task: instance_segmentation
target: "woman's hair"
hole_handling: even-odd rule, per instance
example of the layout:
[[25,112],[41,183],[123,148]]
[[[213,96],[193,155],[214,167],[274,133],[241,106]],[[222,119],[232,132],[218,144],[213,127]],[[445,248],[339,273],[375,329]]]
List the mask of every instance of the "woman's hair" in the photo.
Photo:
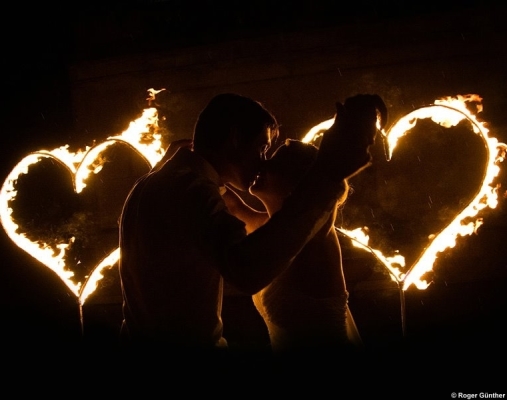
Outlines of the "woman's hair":
[[284,178],[290,187],[294,187],[308,170],[315,160],[318,152],[318,148],[312,144],[302,142],[298,140],[286,139],[285,143],[278,148],[272,156],[276,158],[285,165],[284,172]]
[[201,112],[196,122],[194,130],[193,145],[195,149],[215,150],[221,147],[229,136],[231,130],[235,130],[241,135],[238,135],[243,144],[251,142],[268,128],[270,128],[273,136],[271,140],[274,140],[278,134],[278,124],[274,116],[258,102],[252,99],[237,94],[227,93],[216,95]]

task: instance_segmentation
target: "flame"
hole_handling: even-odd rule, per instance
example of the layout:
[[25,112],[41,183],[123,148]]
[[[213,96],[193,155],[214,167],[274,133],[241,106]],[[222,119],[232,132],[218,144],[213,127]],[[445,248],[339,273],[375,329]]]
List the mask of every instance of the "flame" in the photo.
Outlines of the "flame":
[[[441,232],[433,235],[431,243],[421,254],[416,262],[404,273],[399,269],[405,267],[405,259],[400,253],[390,257],[384,255],[380,250],[371,248],[368,244],[370,239],[366,233],[367,228],[359,228],[352,230],[347,230],[337,227],[338,231],[351,238],[355,246],[371,252],[386,269],[394,280],[402,285],[403,290],[407,290],[413,283],[418,289],[426,289],[430,284],[422,279],[423,275],[432,270],[438,255],[455,246],[458,237],[466,236],[476,233],[483,221],[479,214],[486,208],[495,209],[498,203],[498,188],[494,182],[500,171],[500,163],[504,161],[507,149],[507,145],[488,135],[489,131],[483,122],[478,121],[476,114],[482,111],[481,96],[473,95],[461,95],[435,100],[434,104],[419,108],[399,119],[387,132],[381,131],[388,149],[387,158],[390,160],[400,138],[408,133],[420,119],[429,119],[445,128],[456,126],[459,122],[466,120],[470,122],[474,133],[479,135],[485,144],[487,151],[487,159],[482,183],[474,198]],[[303,141],[308,142],[315,141],[327,129],[332,125],[333,120],[327,120],[315,126],[304,136]],[[475,114],[471,111],[467,105],[475,105]]]
[[322,122],[315,126],[310,129],[303,138],[302,141],[306,143],[313,142],[315,141],[322,136],[324,132],[330,128],[333,124],[334,122],[334,118],[333,118]]
[[385,266],[393,280],[397,282],[403,281],[405,274],[399,269],[405,267],[405,257],[399,254],[392,256],[385,256],[381,251],[374,249],[369,246],[369,236],[366,232],[368,228],[357,228],[353,230],[348,230],[341,228],[336,228],[338,231],[352,239],[352,242],[355,247],[371,252],[375,257],[379,261]]
[[161,92],[167,90],[164,88],[158,90],[151,88],[149,89],[148,90],[148,97],[145,99],[148,101],[148,105],[151,106],[151,103],[155,101],[156,99],[156,95]]
[[[119,261],[120,251],[116,248],[96,266],[84,283],[73,281],[74,273],[65,266],[65,255],[75,238],[70,239],[68,243],[61,243],[53,247],[45,243],[37,243],[27,238],[26,233],[19,231],[19,227],[13,219],[11,205],[15,201],[17,193],[15,186],[18,179],[22,174],[27,174],[30,167],[45,158],[52,158],[67,168],[73,177],[73,183],[76,193],[82,192],[86,186],[86,180],[92,174],[97,174],[102,168],[104,162],[102,155],[108,147],[121,141],[136,150],[152,168],[162,159],[166,149],[158,132],[158,116],[156,108],[150,107],[145,109],[139,118],[131,122],[126,130],[119,135],[109,137],[101,144],[71,153],[68,145],[51,150],[42,150],[31,153],[21,160],[8,175],[0,191],[0,220],[7,234],[15,244],[55,272],[76,296],[82,306],[102,278],[104,270],[113,266]],[[436,100],[434,104],[417,109],[402,118],[386,132],[382,132],[387,144],[389,157],[391,157],[399,138],[406,134],[416,124],[417,120],[427,118],[444,127],[454,126],[464,119],[470,121],[474,132],[482,138],[488,151],[488,159],[482,184],[476,196],[455,218],[450,224],[434,237],[431,243],[424,251],[416,263],[405,272],[405,258],[399,253],[389,256],[384,255],[381,251],[370,247],[366,228],[347,230],[337,227],[337,230],[351,238],[357,247],[372,253],[386,269],[392,278],[406,289],[413,284],[420,289],[425,289],[429,284],[420,278],[432,269],[438,254],[454,246],[458,237],[469,235],[477,231],[482,222],[478,215],[485,208],[495,208],[499,202],[497,188],[493,183],[500,171],[500,163],[504,160],[507,146],[496,139],[488,136],[488,130],[467,107],[467,103],[475,103],[477,112],[482,111],[481,99],[477,94]],[[314,141],[333,125],[334,119],[329,119],[313,127],[303,138],[304,143]],[[164,89],[157,91],[150,88],[148,101],[154,101],[155,95]]]
[[[107,148],[118,142],[123,142],[132,148],[142,156],[151,167],[155,166],[162,158],[165,152],[161,136],[158,132],[158,114],[156,108],[151,107],[144,110],[139,118],[131,122],[126,130],[119,135],[110,137],[101,144],[71,153],[68,145],[51,150],[39,150],[28,155],[19,162],[8,175],[0,191],[0,220],[4,229],[9,237],[15,244],[56,273],[82,304],[95,289],[102,276],[102,271],[113,266],[119,259],[119,249],[115,249],[96,267],[84,283],[73,281],[74,273],[68,269],[65,263],[66,252],[72,244],[73,238],[67,243],[58,244],[55,249],[46,243],[40,243],[29,240],[25,232],[19,232],[19,226],[12,217],[13,210],[10,206],[15,202],[17,193],[15,186],[18,179],[22,174],[27,174],[30,167],[45,158],[52,158],[66,167],[72,175],[75,193],[81,193],[86,186],[86,180],[92,174],[96,174],[101,170],[104,163],[102,155]],[[161,92],[150,89],[150,100],[154,100],[155,93]]]
[[98,283],[103,277],[103,271],[113,266],[119,261],[120,257],[120,249],[116,247],[107,257],[103,259],[88,278],[79,296],[80,303],[84,305],[84,301],[94,292],[98,285]]

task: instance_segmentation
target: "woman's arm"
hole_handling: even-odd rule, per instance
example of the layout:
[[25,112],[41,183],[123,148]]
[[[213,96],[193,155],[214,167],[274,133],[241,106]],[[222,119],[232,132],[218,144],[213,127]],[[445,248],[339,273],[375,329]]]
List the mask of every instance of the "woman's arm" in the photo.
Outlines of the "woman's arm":
[[222,196],[231,214],[245,223],[247,234],[249,234],[257,229],[267,221],[269,217],[267,212],[255,210],[244,202],[232,189],[228,188]]

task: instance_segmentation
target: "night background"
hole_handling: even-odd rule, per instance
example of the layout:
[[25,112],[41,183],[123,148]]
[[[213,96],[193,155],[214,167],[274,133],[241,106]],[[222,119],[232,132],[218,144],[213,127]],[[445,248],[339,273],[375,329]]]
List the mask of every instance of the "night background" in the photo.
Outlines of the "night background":
[[[219,92],[235,92],[257,99],[278,117],[282,138],[301,138],[310,128],[334,115],[334,103],[358,93],[377,93],[386,101],[390,114],[390,124],[415,109],[447,96],[479,94],[485,110],[477,116],[500,142],[507,142],[506,48],[506,5],[470,2],[405,4],[350,2],[347,7],[320,2],[258,1],[247,3],[163,1],[45,4],[29,7],[14,5],[2,14],[2,156],[2,183],[15,165],[30,152],[69,144],[73,151],[120,133],[147,107],[147,88],[167,89],[156,98],[165,142],[190,137],[199,111]],[[442,255],[427,279],[433,283],[425,291],[411,287],[405,294],[406,333],[402,335],[399,289],[371,255],[353,248],[347,240],[342,241],[345,270],[351,307],[368,353],[382,366],[385,359],[400,364],[400,372],[419,363],[418,356],[444,370],[458,368],[465,376],[483,377],[493,370],[492,357],[505,360],[505,323],[507,307],[507,208],[506,201],[507,177],[501,172],[498,208],[483,213],[484,223],[477,234],[460,239],[456,247]],[[484,145],[465,123],[448,131],[426,121],[416,127],[405,145],[399,144],[400,161],[386,162],[381,141],[373,149],[376,164],[350,184],[355,188],[341,215],[344,225],[369,226],[383,248],[397,249],[414,261],[428,235],[435,232],[473,195],[482,173],[481,161],[485,159]],[[0,296],[3,344],[26,355],[41,349],[116,349],[121,318],[121,299],[116,267],[107,271],[99,287],[83,306],[83,332],[77,299],[53,272],[16,247],[1,229],[2,250]],[[104,170],[90,181],[88,190],[79,196],[71,191],[71,177],[52,161],[43,162],[20,182],[18,219],[35,238],[79,236],[75,258],[83,262],[74,268],[76,276],[82,277],[117,244],[117,220],[123,199],[136,179],[149,168],[139,157],[120,145],[108,150]],[[263,353],[269,341],[264,327],[249,298],[228,287],[224,301],[224,334],[233,350]],[[475,390],[505,393],[505,383],[494,379]],[[466,389],[452,386],[446,393]],[[382,182],[395,182],[388,190]]]

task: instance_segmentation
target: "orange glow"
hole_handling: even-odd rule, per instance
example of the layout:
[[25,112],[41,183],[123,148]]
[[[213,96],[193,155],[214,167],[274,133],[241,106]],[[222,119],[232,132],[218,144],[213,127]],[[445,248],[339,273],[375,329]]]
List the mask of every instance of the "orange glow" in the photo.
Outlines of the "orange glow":
[[[102,155],[108,147],[118,142],[125,143],[142,156],[152,168],[163,156],[165,152],[158,129],[158,117],[156,108],[150,108],[144,110],[141,117],[131,122],[127,129],[119,135],[110,137],[105,141],[93,147],[75,152],[71,152],[68,145],[52,150],[42,150],[31,153],[21,160],[13,169],[7,177],[0,191],[0,219],[6,233],[15,244],[47,267],[54,271],[78,299],[80,304],[84,304],[89,295],[95,290],[104,270],[115,265],[119,259],[119,248],[114,250],[94,268],[84,282],[75,282],[74,273],[65,265],[65,256],[74,241],[74,237],[67,243],[61,243],[54,246],[29,240],[25,232],[21,232],[12,215],[17,193],[15,185],[20,175],[28,173],[29,167],[46,158],[50,158],[65,166],[72,176],[75,193],[81,193],[86,187],[86,180],[92,174],[96,174],[102,169],[103,163]],[[154,100],[155,93],[161,92],[149,89],[150,100]]]
[[[158,117],[156,108],[151,107],[144,110],[141,117],[131,122],[126,130],[119,135],[108,137],[103,143],[75,152],[71,152],[68,145],[51,150],[40,150],[27,155],[10,172],[0,190],[0,220],[5,231],[14,243],[44,265],[54,271],[78,299],[81,305],[95,291],[104,271],[116,265],[119,259],[120,253],[118,247],[110,252],[90,273],[83,282],[77,282],[73,272],[65,265],[65,257],[74,242],[74,238],[54,246],[30,240],[25,232],[21,232],[12,215],[17,193],[16,182],[21,175],[28,173],[29,168],[44,159],[51,158],[67,168],[72,177],[75,192],[80,193],[86,189],[86,180],[92,174],[97,174],[103,166],[103,153],[110,146],[119,142],[125,143],[143,157],[152,168],[163,158],[166,148],[158,131]],[[471,95],[437,100],[434,104],[414,110],[399,120],[386,132],[382,132],[388,144],[389,158],[393,153],[399,138],[406,135],[419,119],[429,118],[443,127],[454,126],[463,120],[469,121],[474,132],[479,135],[484,142],[488,151],[488,157],[483,181],[476,195],[470,202],[441,232],[435,233],[429,246],[423,250],[418,260],[410,267],[406,268],[405,257],[397,252],[391,255],[385,255],[379,250],[369,246],[369,238],[364,228],[348,230],[337,227],[339,231],[351,238],[355,246],[372,253],[386,269],[394,281],[398,282],[405,290],[413,284],[420,289],[425,289],[429,284],[421,278],[425,273],[431,270],[439,254],[454,246],[458,237],[469,235],[477,231],[482,222],[480,212],[486,208],[495,208],[498,203],[498,193],[494,181],[500,171],[500,164],[504,159],[507,146],[488,135],[488,130],[466,106],[468,102],[478,103],[477,112],[481,112],[479,96]],[[314,141],[333,124],[334,120],[330,119],[312,128],[302,140],[306,142]],[[148,101],[153,101],[156,94],[161,92],[150,89]]]
[[[426,289],[429,283],[422,279],[424,274],[431,271],[439,254],[455,246],[458,237],[471,235],[476,232],[482,222],[480,212],[487,208],[494,209],[498,203],[498,189],[494,182],[500,171],[500,163],[504,160],[507,149],[507,145],[488,135],[489,131],[483,122],[478,121],[475,114],[469,110],[466,103],[473,103],[476,107],[476,114],[482,110],[481,98],[477,95],[456,96],[437,100],[431,105],[419,108],[401,118],[386,132],[381,132],[387,142],[389,161],[394,151],[399,138],[408,134],[420,119],[429,119],[445,128],[455,126],[460,122],[466,120],[470,123],[474,133],[480,136],[487,148],[487,161],[484,167],[484,174],[482,182],[475,196],[454,218],[446,227],[432,236],[432,241],[421,253],[417,261],[406,270],[402,271],[405,266],[405,258],[400,253],[393,256],[385,256],[379,249],[374,249],[368,245],[369,238],[364,229],[345,230],[337,227],[339,231],[352,239],[355,246],[371,252],[386,269],[394,280],[402,285],[403,290],[407,290],[413,283],[418,289]],[[306,142],[315,141],[327,129],[332,125],[333,119],[322,122],[310,130],[302,140]]]

